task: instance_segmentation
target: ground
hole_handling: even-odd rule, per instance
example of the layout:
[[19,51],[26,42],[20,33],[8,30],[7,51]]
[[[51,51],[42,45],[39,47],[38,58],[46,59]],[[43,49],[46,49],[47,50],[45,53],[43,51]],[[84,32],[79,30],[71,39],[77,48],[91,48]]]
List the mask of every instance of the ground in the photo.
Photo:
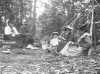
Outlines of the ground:
[[53,56],[52,54],[48,53],[47,53],[44,51],[40,49],[34,50],[26,49],[28,50],[24,50],[23,54],[22,52],[18,53],[16,53],[18,52],[9,54],[1,53],[0,54],[0,74],[96,74],[98,68],[99,71],[100,65],[99,60],[100,62],[99,55],[98,57],[96,56],[91,56],[85,57],[81,56],[73,57],[57,56]]

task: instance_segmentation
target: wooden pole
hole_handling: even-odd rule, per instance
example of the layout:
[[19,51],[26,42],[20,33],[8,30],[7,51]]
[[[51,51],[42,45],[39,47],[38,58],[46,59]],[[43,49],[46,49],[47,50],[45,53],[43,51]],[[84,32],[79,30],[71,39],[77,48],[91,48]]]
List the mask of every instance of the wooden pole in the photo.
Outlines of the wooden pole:
[[94,22],[93,24],[94,14],[94,7],[92,10],[92,16],[91,21],[90,32],[91,37],[93,33],[92,34],[93,30],[93,26]]
[[94,17],[94,8],[95,10],[94,6],[95,8],[94,4],[94,0],[92,0],[92,15],[91,22],[90,33],[91,37],[92,35],[92,40],[93,48],[96,49],[96,41],[95,30]]

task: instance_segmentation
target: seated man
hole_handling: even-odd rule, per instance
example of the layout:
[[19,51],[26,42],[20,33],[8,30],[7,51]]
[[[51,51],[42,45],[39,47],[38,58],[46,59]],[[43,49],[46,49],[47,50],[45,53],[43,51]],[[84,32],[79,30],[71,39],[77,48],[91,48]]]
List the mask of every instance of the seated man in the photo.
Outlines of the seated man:
[[22,24],[22,26],[20,28],[20,32],[23,34],[29,33],[28,28],[28,24]]
[[92,42],[91,37],[90,39],[90,34],[89,33],[85,33],[79,38],[78,42],[79,44],[83,49],[82,54],[84,55],[88,55],[89,49],[91,48]]
[[22,40],[22,42],[24,45],[24,47],[31,48],[32,50],[33,46],[34,40],[31,34],[30,34],[27,26],[29,25],[24,23],[21,27],[20,30],[20,32],[21,34],[17,36],[17,38],[19,41]]
[[72,36],[73,38],[71,31],[73,30],[71,28],[67,27],[65,27],[63,31],[62,31],[60,36],[62,40],[62,42],[60,42],[58,46],[58,50],[57,51],[59,52],[63,49],[67,42],[72,40]]

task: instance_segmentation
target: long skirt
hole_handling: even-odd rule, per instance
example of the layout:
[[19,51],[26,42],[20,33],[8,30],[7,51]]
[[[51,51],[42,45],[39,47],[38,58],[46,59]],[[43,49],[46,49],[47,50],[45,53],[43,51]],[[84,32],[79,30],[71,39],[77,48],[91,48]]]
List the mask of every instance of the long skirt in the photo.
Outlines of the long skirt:
[[22,48],[26,47],[28,44],[33,44],[34,43],[34,39],[31,37],[33,36],[20,34],[18,35],[17,35],[14,37],[13,37],[9,35],[4,35],[4,40],[7,41],[13,41],[17,42],[13,45],[11,45],[11,47]]
[[34,42],[34,40],[31,36],[27,35],[21,35],[23,34],[16,36],[16,38],[15,38],[18,45],[18,46],[23,47],[25,47],[29,44],[33,44]]
[[65,56],[78,56],[82,51],[82,47],[72,46],[68,46],[68,44],[66,44],[64,48],[60,51],[60,55],[61,54]]

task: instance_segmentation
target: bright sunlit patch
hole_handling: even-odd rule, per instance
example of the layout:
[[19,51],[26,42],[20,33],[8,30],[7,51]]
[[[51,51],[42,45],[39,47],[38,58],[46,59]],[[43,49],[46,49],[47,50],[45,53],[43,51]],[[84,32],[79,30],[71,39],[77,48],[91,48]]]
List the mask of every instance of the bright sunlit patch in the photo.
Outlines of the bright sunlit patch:
[[37,17],[42,14],[45,10],[45,3],[48,4],[50,4],[50,0],[37,0],[37,6],[36,4],[37,10],[36,8]]

